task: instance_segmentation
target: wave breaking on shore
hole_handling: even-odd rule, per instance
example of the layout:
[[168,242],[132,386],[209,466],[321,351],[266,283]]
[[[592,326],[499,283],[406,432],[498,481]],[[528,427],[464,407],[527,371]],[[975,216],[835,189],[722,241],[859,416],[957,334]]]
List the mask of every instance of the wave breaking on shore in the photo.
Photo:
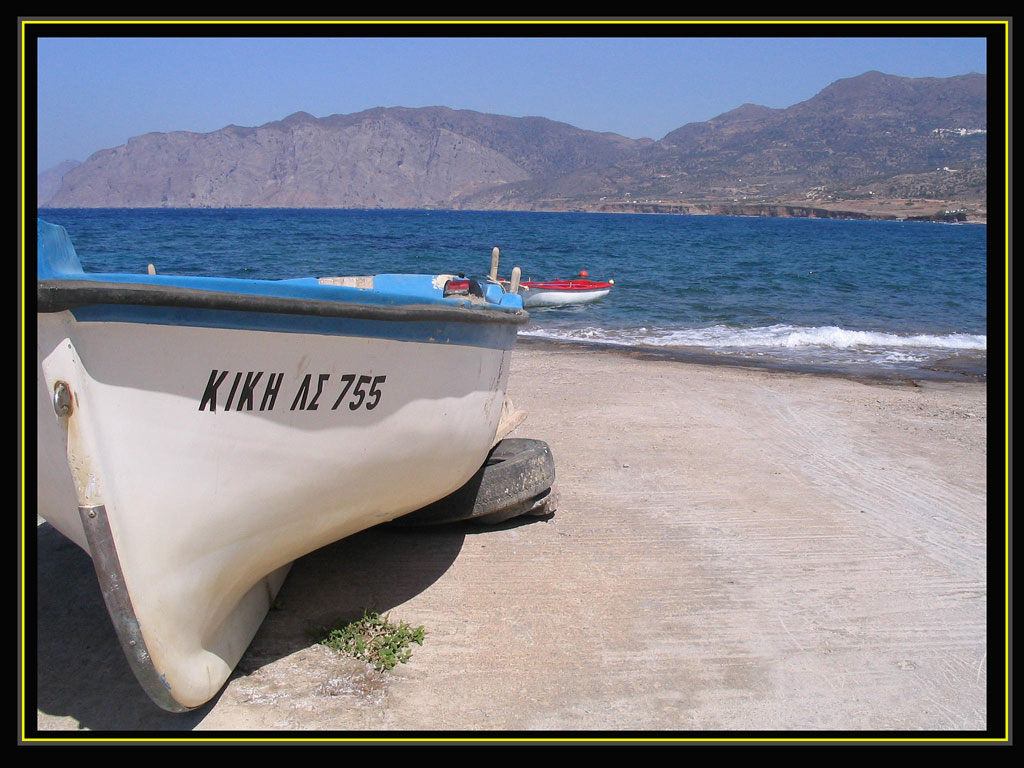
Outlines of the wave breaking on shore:
[[968,367],[983,374],[987,352],[987,335],[961,333],[941,334],[904,334],[846,329],[834,326],[805,327],[785,324],[743,328],[718,325],[700,328],[652,328],[644,327],[613,329],[593,326],[569,329],[529,327],[521,334],[525,337],[558,342],[587,343],[639,348],[655,348],[666,351],[698,351],[706,354],[795,366],[849,367],[854,366],[886,372],[905,372],[939,364],[952,357],[974,361]]

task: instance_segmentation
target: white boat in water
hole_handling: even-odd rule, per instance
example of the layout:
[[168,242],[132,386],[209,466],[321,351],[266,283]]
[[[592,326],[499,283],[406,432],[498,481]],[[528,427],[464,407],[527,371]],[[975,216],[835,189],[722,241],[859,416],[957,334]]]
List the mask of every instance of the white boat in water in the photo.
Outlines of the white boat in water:
[[294,559],[334,541],[423,507],[453,492],[477,472],[501,434],[504,396],[517,327],[527,321],[521,298],[493,285],[441,275],[388,275],[272,281],[176,276],[85,273],[63,227],[38,221],[38,514],[92,555],[107,607],[132,668],[149,695],[166,710],[183,711],[204,704],[220,690],[256,632]]
[[523,298],[524,308],[546,307],[557,307],[594,302],[608,295],[613,287],[614,282],[592,281],[583,277],[578,279],[546,281],[524,281],[520,283],[519,293]]
[[523,306],[528,309],[533,308],[561,307],[594,302],[608,295],[614,286],[614,280],[602,281],[590,280],[587,270],[580,270],[578,277],[567,280],[560,279],[544,281],[521,280],[521,268],[515,267],[509,280],[499,279],[498,272],[500,257],[499,248],[493,248],[491,258],[491,265],[487,282],[500,285],[511,293],[522,296]]

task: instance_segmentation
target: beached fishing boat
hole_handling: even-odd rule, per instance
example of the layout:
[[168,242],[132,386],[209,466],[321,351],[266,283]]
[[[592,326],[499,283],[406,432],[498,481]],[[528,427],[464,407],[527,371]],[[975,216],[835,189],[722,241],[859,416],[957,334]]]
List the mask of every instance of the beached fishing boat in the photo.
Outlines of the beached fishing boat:
[[181,711],[202,705],[218,692],[243,654],[296,557],[374,525],[394,519],[447,496],[474,476],[506,429],[505,387],[518,326],[527,321],[520,297],[485,282],[440,275],[388,275],[272,281],[163,275],[85,273],[63,227],[38,221],[38,510],[43,519],[91,554],[113,624],[134,672],[149,695],[166,710]]

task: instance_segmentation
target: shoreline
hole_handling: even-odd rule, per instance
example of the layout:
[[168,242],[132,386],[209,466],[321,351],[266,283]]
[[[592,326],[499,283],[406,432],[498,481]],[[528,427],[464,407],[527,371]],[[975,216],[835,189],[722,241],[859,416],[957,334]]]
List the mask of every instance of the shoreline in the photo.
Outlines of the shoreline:
[[[135,681],[114,634],[87,555],[44,524],[37,529],[38,605],[35,668],[38,735],[47,738],[147,733],[169,738],[263,735],[275,738],[548,737],[742,738],[766,731],[794,737],[915,733],[951,738],[1000,726],[1001,713],[989,710],[989,683],[1002,686],[998,632],[988,637],[990,611],[1001,616],[1000,595],[988,595],[990,552],[1002,551],[988,536],[987,388],[984,382],[922,381],[918,386],[683,360],[628,350],[527,342],[513,351],[507,395],[528,417],[512,436],[545,440],[554,455],[560,502],[553,515],[517,519],[493,527],[465,524],[419,529],[380,525],[300,558],[226,688],[210,703],[181,716],[158,711]],[[312,643],[310,629],[369,607],[428,631],[409,661],[385,676]]]
[[987,210],[974,204],[969,210],[961,203],[949,201],[930,201],[925,205],[901,199],[881,199],[867,204],[840,207],[836,205],[812,205],[791,201],[774,202],[740,201],[669,202],[653,201],[613,201],[597,204],[572,204],[532,207],[526,210],[556,212],[617,213],[648,215],[721,216],[760,218],[790,218],[885,221],[906,223],[987,224]]
[[710,352],[695,348],[622,345],[599,341],[564,340],[521,335],[517,339],[517,346],[536,347],[554,351],[566,348],[575,348],[642,359],[713,366],[720,366],[839,378],[855,381],[886,383],[908,383],[912,385],[917,381],[938,381],[979,383],[987,381],[987,353],[983,359],[973,356],[955,354],[929,365],[886,369],[875,366],[813,364],[754,358]]
[[711,216],[757,218],[797,218],[850,221],[856,220],[907,223],[962,225],[962,224],[987,225],[987,211],[973,213],[962,219],[952,219],[944,216],[942,211],[901,216],[872,208],[861,210],[823,208],[790,203],[752,204],[748,206],[710,202],[706,203],[683,203],[667,205],[649,205],[644,203],[603,206],[585,205],[563,205],[480,208],[378,208],[261,206],[224,207],[202,206],[136,206],[111,208],[100,206],[57,207],[37,206],[37,215],[43,211],[126,210],[226,211],[288,210],[305,211],[368,211],[506,213],[578,213],[620,215],[693,216],[698,217]]

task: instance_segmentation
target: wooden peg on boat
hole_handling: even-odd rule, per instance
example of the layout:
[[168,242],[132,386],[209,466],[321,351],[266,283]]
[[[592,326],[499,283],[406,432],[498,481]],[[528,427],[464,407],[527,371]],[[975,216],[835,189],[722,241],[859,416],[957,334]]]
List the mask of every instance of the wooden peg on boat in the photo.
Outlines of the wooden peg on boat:
[[513,295],[518,293],[521,275],[521,271],[520,267],[514,267],[512,271],[509,292]]
[[150,275],[155,275],[156,271],[155,267],[151,262],[147,267],[147,273]]
[[494,247],[491,256],[491,264],[489,276],[491,281],[497,281],[498,275],[499,251],[499,247]]

